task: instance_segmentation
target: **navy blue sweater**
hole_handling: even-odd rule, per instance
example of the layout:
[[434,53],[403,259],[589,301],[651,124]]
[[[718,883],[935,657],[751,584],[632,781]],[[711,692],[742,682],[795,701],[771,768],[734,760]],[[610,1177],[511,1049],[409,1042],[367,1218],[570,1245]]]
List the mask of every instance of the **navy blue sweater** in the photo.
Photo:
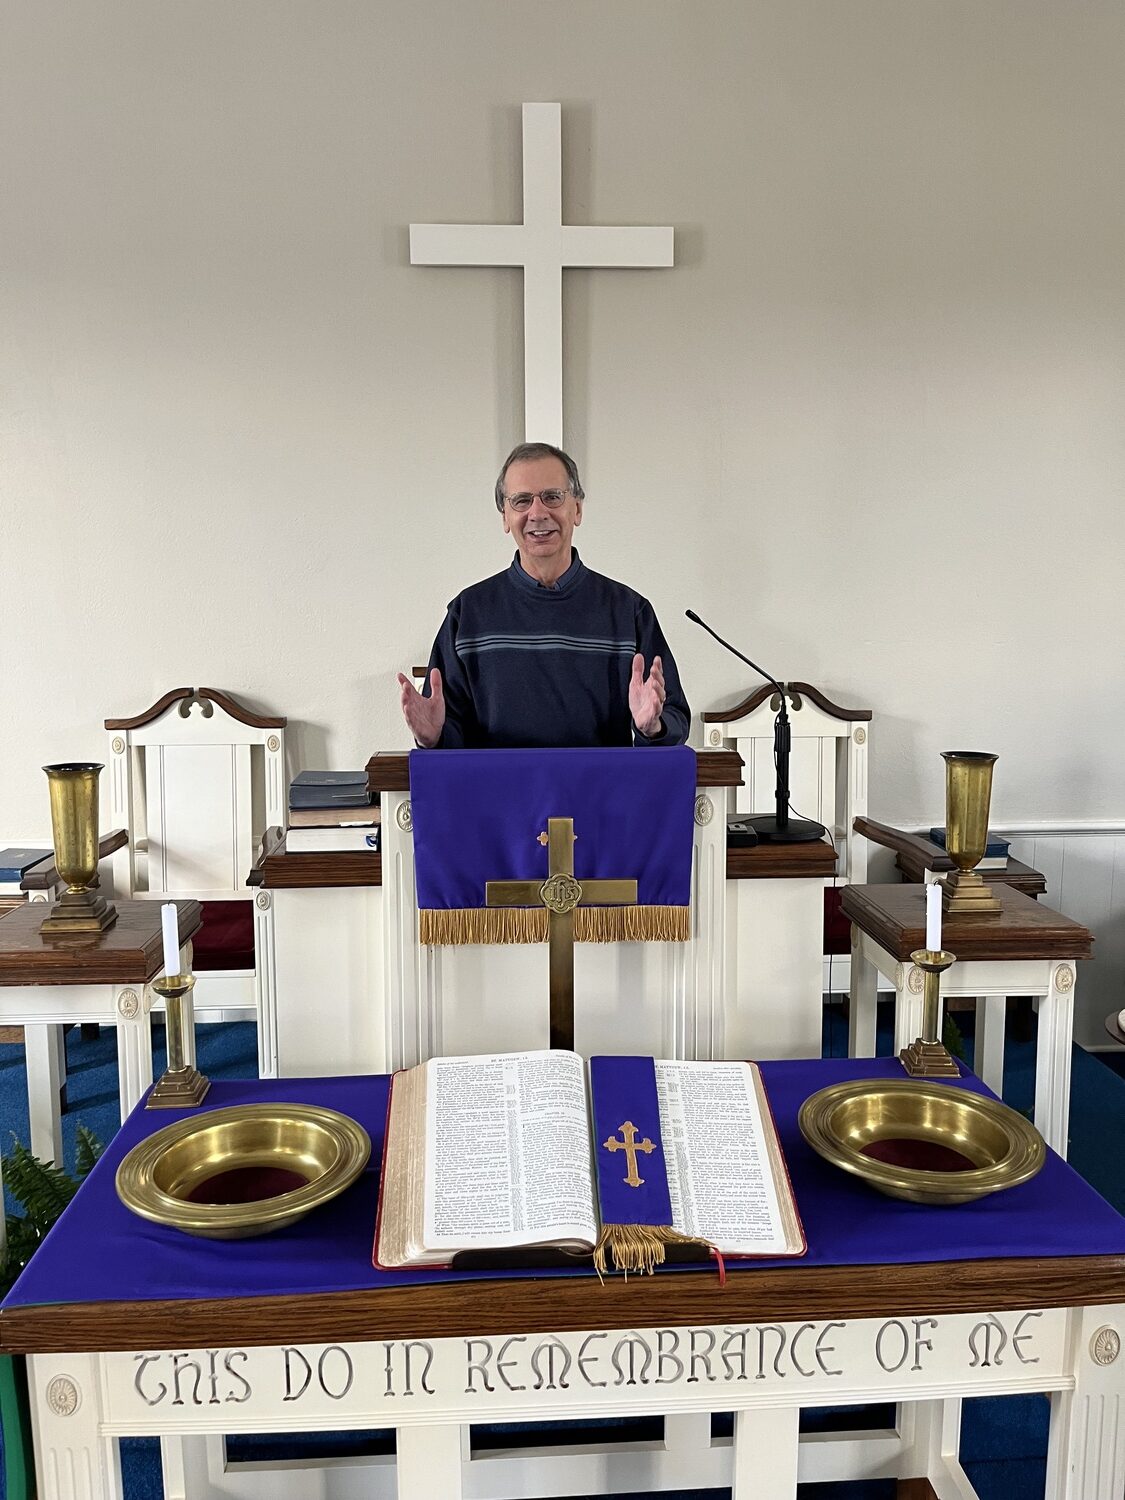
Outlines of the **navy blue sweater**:
[[[544,587],[522,570],[517,553],[509,569],[467,588],[451,604],[435,642],[428,667],[441,670],[447,714],[439,748],[673,745],[686,741],[691,717],[673,659],[650,603],[630,588],[585,568],[574,550],[572,564],[554,587]],[[642,652],[647,673],[656,654],[661,655],[666,687],[662,734],[650,740],[635,731],[627,703],[633,655]]]

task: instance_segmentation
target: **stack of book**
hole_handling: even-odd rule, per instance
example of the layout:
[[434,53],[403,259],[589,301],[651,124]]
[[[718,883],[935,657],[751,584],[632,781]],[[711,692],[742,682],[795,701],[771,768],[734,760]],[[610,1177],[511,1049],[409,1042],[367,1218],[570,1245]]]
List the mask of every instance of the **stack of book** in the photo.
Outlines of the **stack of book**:
[[[1007,868],[1009,859],[1010,841],[990,830],[987,835],[986,849],[985,854],[975,867],[977,871],[1003,870]],[[946,831],[944,827],[935,827],[930,829],[930,839],[944,851],[946,847]]]
[[0,850],[0,895],[19,895],[21,882],[28,870],[37,863],[52,857],[52,850],[41,848],[9,847]]
[[380,810],[367,785],[365,771],[302,771],[290,784],[286,849],[287,853],[378,850]]

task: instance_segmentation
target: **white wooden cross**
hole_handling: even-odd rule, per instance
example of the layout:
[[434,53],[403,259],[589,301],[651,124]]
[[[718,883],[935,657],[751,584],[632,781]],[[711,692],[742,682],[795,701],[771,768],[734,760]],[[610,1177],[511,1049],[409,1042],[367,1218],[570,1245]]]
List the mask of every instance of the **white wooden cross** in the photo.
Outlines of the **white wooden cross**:
[[410,229],[411,264],[442,265],[521,266],[524,272],[525,439],[561,444],[563,432],[562,405],[562,271],[564,267],[665,267],[673,265],[673,231],[671,227],[563,226],[562,217],[561,172],[561,111],[558,103],[524,103],[523,108],[523,223],[511,225],[411,224]]

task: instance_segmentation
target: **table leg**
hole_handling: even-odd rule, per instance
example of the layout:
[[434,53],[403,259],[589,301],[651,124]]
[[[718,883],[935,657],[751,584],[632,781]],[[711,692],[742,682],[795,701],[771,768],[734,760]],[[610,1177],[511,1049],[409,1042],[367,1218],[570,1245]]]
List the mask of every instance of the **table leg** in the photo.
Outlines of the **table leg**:
[[455,1424],[401,1427],[396,1430],[396,1466],[397,1500],[432,1500],[436,1495],[445,1500],[462,1500],[462,1426]]
[[1002,1096],[1007,997],[992,995],[978,998],[976,1004],[976,1024],[974,1059],[976,1073],[997,1096]]
[[865,957],[857,930],[853,927],[853,938],[849,993],[849,1025],[848,1056],[853,1057],[875,1057],[876,1031],[877,972],[874,965]]
[[101,1397],[97,1357],[89,1354],[29,1355],[28,1365],[38,1500],[123,1500],[118,1439],[100,1435]]
[[1045,1500],[1118,1500],[1125,1491],[1125,1332],[1125,1304],[1113,1306],[1095,1306],[1072,1311],[1075,1389],[1052,1394]]
[[734,1426],[732,1500],[754,1500],[767,1496],[772,1500],[794,1500],[797,1486],[799,1435],[799,1408],[794,1407],[775,1409],[749,1409],[736,1412]]
[[121,1116],[123,1122],[153,1082],[152,1042],[150,1009],[151,997],[147,986],[130,986],[114,990],[114,1007],[117,1018],[116,1028]]
[[[924,972],[911,963],[903,963],[898,966],[896,978],[893,1051],[896,1057],[922,1035]],[[940,1038],[944,1013],[944,1004],[939,1002],[938,1029]]]
[[1067,1155],[1071,1075],[1075,965],[1061,962],[1052,969],[1049,988],[1039,1007],[1036,1064],[1034,1121],[1047,1143],[1063,1158]]
[[30,1125],[30,1148],[41,1161],[62,1164],[62,1135],[59,1099],[60,1079],[57,1025],[34,1024],[24,1026],[24,1039]]

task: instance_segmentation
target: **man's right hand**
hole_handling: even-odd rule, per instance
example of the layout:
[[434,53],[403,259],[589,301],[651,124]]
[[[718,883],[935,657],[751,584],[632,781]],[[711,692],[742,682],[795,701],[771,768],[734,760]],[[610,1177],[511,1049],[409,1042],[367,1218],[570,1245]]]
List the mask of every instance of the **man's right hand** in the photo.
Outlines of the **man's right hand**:
[[398,680],[401,690],[401,705],[405,720],[413,735],[417,745],[423,748],[433,748],[438,744],[444,726],[446,715],[442,682],[440,671],[436,667],[429,673],[430,696],[426,697],[416,690],[411,680],[402,674],[398,673]]

